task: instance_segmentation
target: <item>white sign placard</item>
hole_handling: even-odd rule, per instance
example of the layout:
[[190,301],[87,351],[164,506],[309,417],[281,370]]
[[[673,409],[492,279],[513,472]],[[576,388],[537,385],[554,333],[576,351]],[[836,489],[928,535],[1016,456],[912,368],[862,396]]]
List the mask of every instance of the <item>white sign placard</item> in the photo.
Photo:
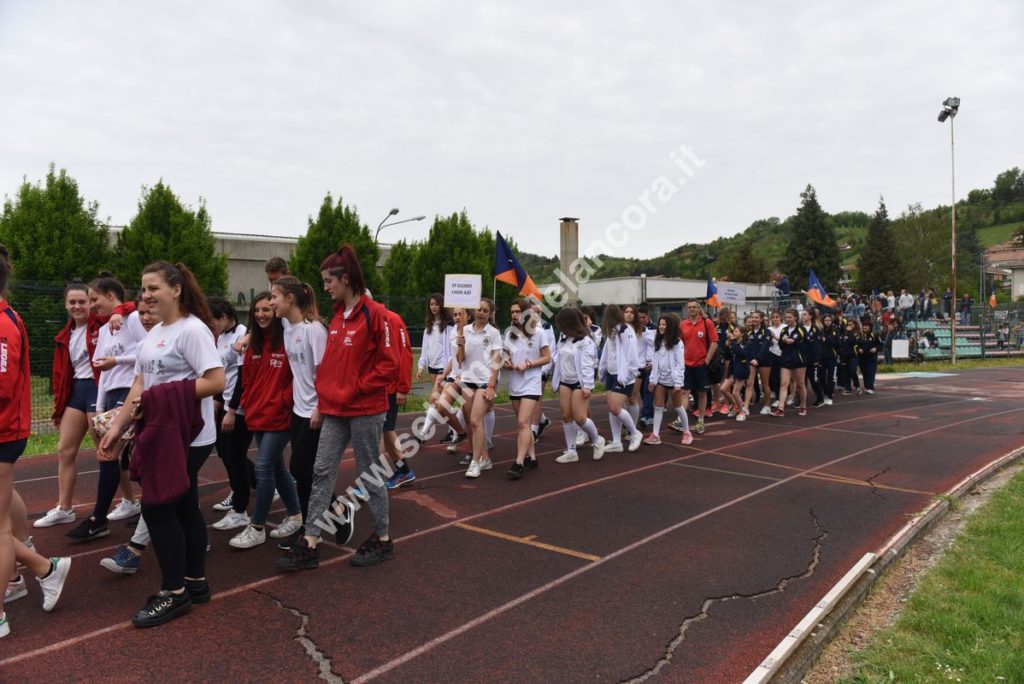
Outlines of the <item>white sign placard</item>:
[[717,294],[719,302],[737,305],[745,304],[746,299],[745,292],[745,288],[741,286],[727,285],[719,283],[717,286],[718,293]]
[[907,359],[910,357],[909,348],[909,340],[901,339],[893,339],[891,345],[891,355],[893,359]]
[[482,279],[480,274],[445,274],[444,308],[461,308],[474,309],[479,306],[482,296]]

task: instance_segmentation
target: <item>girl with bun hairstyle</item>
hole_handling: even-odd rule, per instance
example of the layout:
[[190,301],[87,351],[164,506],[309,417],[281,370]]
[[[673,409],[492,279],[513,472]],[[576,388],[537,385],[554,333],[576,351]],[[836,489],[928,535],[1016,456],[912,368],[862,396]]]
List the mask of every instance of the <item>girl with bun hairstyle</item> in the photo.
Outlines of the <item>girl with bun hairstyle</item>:
[[[164,502],[148,501],[144,492],[142,509],[161,570],[161,589],[132,620],[139,628],[156,626],[187,613],[194,603],[207,603],[211,596],[205,573],[207,538],[206,524],[199,507],[197,474],[213,450],[216,438],[213,397],[223,392],[226,384],[224,370],[216,347],[208,304],[193,275],[185,265],[159,261],[147,266],[142,273],[142,297],[155,311],[161,320],[138,345],[134,384],[124,404],[130,407],[141,406],[144,418],[151,409],[159,414],[165,407],[158,403],[152,408],[141,402],[144,394],[159,403],[161,385],[185,381],[183,394],[187,394],[190,383],[204,425],[187,447],[186,464],[188,487],[180,497]],[[118,415],[100,444],[100,459],[115,459],[114,447],[132,419],[132,411],[125,410]],[[136,437],[136,457],[141,461],[148,458],[150,464],[164,454],[141,453],[140,444],[148,428],[144,427]],[[180,431],[187,434],[194,428],[182,424]],[[145,493],[148,484],[144,473],[140,478]]]
[[392,348],[392,333],[386,311],[368,296],[362,269],[352,247],[346,244],[323,260],[320,267],[324,288],[335,303],[322,362],[316,378],[317,414],[323,421],[314,465],[312,490],[304,532],[278,562],[278,567],[287,571],[316,568],[319,562],[319,546],[324,528],[337,532],[337,522],[351,530],[351,510],[336,508],[334,490],[342,456],[350,443],[354,451],[358,479],[368,496],[368,505],[375,529],[350,560],[354,566],[369,566],[393,558],[394,546],[389,535],[389,511],[387,490],[378,459],[385,415],[388,408],[387,389],[397,371],[397,357]]

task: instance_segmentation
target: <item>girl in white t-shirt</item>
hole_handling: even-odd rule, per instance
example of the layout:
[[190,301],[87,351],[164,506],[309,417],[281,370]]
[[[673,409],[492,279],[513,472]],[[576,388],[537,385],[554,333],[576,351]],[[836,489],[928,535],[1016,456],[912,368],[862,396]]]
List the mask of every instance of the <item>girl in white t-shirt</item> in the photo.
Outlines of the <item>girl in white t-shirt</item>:
[[425,368],[431,377],[436,388],[447,364],[450,353],[449,332],[452,320],[451,315],[443,306],[443,300],[441,294],[432,294],[428,299],[427,311],[421,348],[421,352],[415,377],[419,381]]
[[[92,309],[99,319],[108,321],[99,328],[92,365],[100,370],[96,405],[98,414],[122,406],[133,384],[137,345],[147,334],[136,311],[125,317],[118,315],[116,322],[111,321],[115,308],[121,306],[125,297],[124,286],[110,272],[104,272],[90,284],[89,296]],[[142,509],[135,499],[127,471],[127,460],[119,456],[115,461],[100,461],[96,499],[92,515],[66,534],[73,541],[83,542],[106,536],[109,532],[107,522],[138,516]],[[123,499],[112,512],[110,507],[119,488]]]
[[447,324],[444,336],[449,349],[442,372],[435,376],[428,407],[424,417],[414,421],[414,439],[422,443],[431,438],[435,432],[435,425],[447,424],[449,428],[448,435],[441,441],[448,445],[447,449],[449,453],[457,453],[458,445],[468,438],[464,423],[459,421],[463,414],[457,407],[460,391],[461,368],[453,353],[454,347],[453,341],[459,326],[466,326],[468,319],[467,311],[459,309],[452,313],[453,320]]
[[236,351],[239,341],[249,336],[246,327],[238,322],[234,307],[223,297],[210,297],[208,301],[213,319],[213,329],[218,353],[225,369],[226,387],[222,396],[215,397],[215,416],[217,431],[216,450],[224,465],[231,488],[227,497],[213,506],[214,511],[227,511],[225,518],[213,524],[215,529],[229,529],[240,526],[241,517],[246,514],[253,480],[247,454],[252,441],[252,436],[248,429],[243,410],[240,409],[228,415],[227,405],[233,395],[241,373],[244,354]]
[[314,476],[313,470],[319,444],[322,417],[317,409],[318,398],[315,386],[317,373],[324,355],[327,339],[327,328],[320,322],[313,288],[292,276],[284,276],[275,281],[271,289],[271,305],[284,326],[284,341],[292,373],[293,414],[292,423],[290,472],[295,479],[302,511],[301,516],[286,517],[279,526],[270,533],[271,537],[280,538],[299,534],[302,522],[307,517]]
[[642,436],[629,412],[625,408],[628,399],[631,395],[641,367],[637,337],[634,328],[628,324],[621,309],[615,305],[610,305],[605,309],[602,327],[605,340],[605,347],[600,359],[599,372],[605,383],[612,440],[605,448],[604,453],[623,452],[621,439],[622,429],[626,429],[630,435],[628,448],[630,452],[636,451],[641,444]]
[[[162,319],[138,345],[135,380],[125,403],[126,408],[136,406],[144,391],[161,384],[183,380],[195,380],[195,398],[199,400],[203,427],[188,449],[186,468],[190,484],[186,493],[175,501],[159,504],[142,503],[143,512],[161,568],[161,589],[132,620],[137,627],[150,627],[162,624],[189,611],[193,603],[204,603],[210,600],[210,590],[205,578],[206,526],[199,504],[197,476],[199,471],[212,451],[216,437],[213,397],[225,389],[225,375],[215,344],[208,304],[192,273],[183,265],[161,261],[148,265],[142,272],[142,296]],[[132,411],[125,410],[120,413],[100,443],[99,454],[100,459],[115,458],[114,448],[132,416]]]
[[532,424],[535,407],[540,403],[543,390],[542,371],[551,359],[551,352],[546,334],[540,324],[542,319],[533,310],[529,302],[524,299],[510,305],[512,325],[506,333],[503,346],[504,368],[512,370],[509,381],[509,394],[514,413],[517,417],[517,456],[507,474],[510,479],[518,479],[522,477],[527,467],[537,468]]
[[487,448],[485,428],[485,417],[492,409],[501,362],[502,341],[500,332],[490,323],[494,310],[494,302],[485,298],[474,312],[473,324],[463,328],[460,335],[458,328],[453,339],[453,354],[462,369],[461,384],[464,403],[463,410],[467,417],[467,430],[472,446],[472,457],[466,472],[467,478],[478,478],[483,470],[491,469],[492,465]]

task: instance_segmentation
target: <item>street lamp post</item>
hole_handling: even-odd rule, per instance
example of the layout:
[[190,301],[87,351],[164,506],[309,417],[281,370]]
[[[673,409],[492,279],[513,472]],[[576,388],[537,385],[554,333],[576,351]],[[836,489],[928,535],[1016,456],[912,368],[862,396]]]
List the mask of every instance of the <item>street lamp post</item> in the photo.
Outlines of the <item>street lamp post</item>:
[[376,229],[374,238],[375,246],[379,246],[378,236],[382,229],[388,227],[408,222],[425,220],[426,216],[422,215],[390,223],[386,223],[390,217],[399,213],[399,209],[393,208],[382,220]]
[[954,308],[951,312],[950,322],[951,328],[951,361],[954,366],[957,360],[956,351],[956,313],[955,309],[958,305],[956,295],[956,280],[957,276],[956,257],[956,242],[955,179],[955,153],[953,120],[958,112],[960,104],[960,97],[950,97],[943,101],[943,109],[938,116],[938,120],[941,124],[948,118],[950,122],[951,147],[951,223],[952,241],[951,245],[952,297],[951,302]]

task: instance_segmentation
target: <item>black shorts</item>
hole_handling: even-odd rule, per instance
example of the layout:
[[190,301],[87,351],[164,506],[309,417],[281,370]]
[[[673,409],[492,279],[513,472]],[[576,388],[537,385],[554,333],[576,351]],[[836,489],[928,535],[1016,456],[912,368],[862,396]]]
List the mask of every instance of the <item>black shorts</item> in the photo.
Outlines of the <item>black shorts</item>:
[[130,388],[118,388],[107,391],[105,399],[105,410],[110,410],[116,408],[122,407],[130,392]]
[[666,390],[667,392],[671,392],[675,390],[675,386],[671,385],[666,385],[658,382],[657,386],[662,388]]
[[443,372],[443,368],[428,367],[427,368],[428,374],[434,376],[439,375]]
[[510,400],[523,400],[523,399],[536,401],[540,401],[542,395],[510,395]]
[[463,388],[475,391],[476,390],[486,389],[489,385],[486,383],[478,383],[463,381],[461,384]]
[[567,388],[571,390],[579,390],[583,389],[579,382],[573,383],[560,382],[559,388],[563,387]]
[[625,395],[628,396],[632,396],[635,382],[627,385],[623,385],[618,382],[616,377],[612,376],[610,373],[606,373],[604,378],[605,382],[605,387],[607,391]]
[[689,391],[696,391],[709,389],[711,385],[708,367],[705,363],[698,366],[686,366],[684,374],[684,384],[683,388]]
[[709,382],[712,385],[720,384],[725,378],[725,373],[724,362],[711,366],[707,366]]
[[27,438],[9,442],[0,443],[0,462],[14,464],[24,452],[27,445]]
[[86,379],[75,379],[72,394],[67,407],[76,409],[85,413],[92,413],[96,412],[96,407],[98,388],[94,379],[90,378]]
[[391,432],[395,431],[399,411],[398,409],[397,398],[395,394],[388,394],[388,399],[389,407],[386,416],[383,428],[383,432]]
[[785,369],[794,370],[804,368],[807,366],[801,359],[797,358],[798,359],[785,359],[780,362],[780,367]]

